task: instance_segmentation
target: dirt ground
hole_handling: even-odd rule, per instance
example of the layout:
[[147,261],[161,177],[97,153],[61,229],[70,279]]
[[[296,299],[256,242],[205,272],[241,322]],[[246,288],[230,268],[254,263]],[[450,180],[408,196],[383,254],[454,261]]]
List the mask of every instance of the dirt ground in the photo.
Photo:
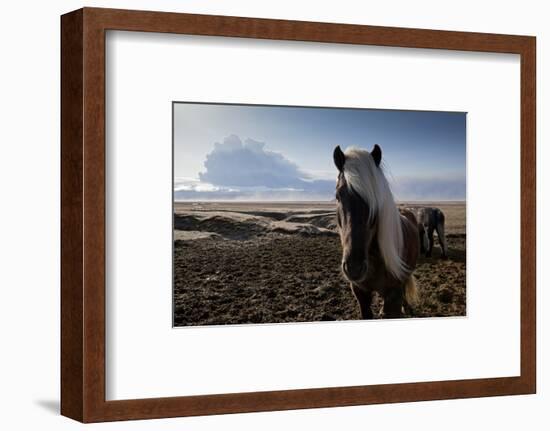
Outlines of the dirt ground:
[[[355,299],[340,271],[341,247],[335,228],[333,203],[176,203],[174,218],[174,326],[326,321],[360,319],[360,314]],[[414,272],[419,286],[419,301],[410,317],[461,316],[466,315],[466,209],[464,203],[406,203],[407,208],[417,205],[438,207],[445,213],[449,260],[441,260],[437,238],[432,258],[421,257]],[[372,306],[375,316],[380,312],[382,301],[378,297]]]

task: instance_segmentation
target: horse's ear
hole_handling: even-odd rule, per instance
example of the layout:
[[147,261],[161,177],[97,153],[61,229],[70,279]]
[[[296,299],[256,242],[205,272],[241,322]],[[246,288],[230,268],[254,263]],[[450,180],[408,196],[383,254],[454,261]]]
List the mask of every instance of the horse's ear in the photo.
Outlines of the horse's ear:
[[343,170],[344,165],[345,161],[345,156],[343,152],[340,147],[341,146],[337,146],[334,150],[333,155],[334,162],[338,170],[342,172]]
[[380,147],[376,144],[375,144],[373,149],[371,152],[371,156],[372,156],[377,167],[380,166],[382,156],[382,152]]

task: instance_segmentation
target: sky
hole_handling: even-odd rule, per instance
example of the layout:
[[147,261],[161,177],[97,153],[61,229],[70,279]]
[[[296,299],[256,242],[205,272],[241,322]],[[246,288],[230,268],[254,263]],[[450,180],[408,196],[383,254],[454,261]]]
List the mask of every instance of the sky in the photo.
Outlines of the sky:
[[397,201],[446,200],[464,200],[466,196],[466,113],[333,108],[289,107],[275,106],[174,103],[174,196],[176,201],[230,200],[235,201],[276,201],[333,200],[337,172],[332,156],[335,146],[340,145],[342,149],[354,146],[371,150],[376,143],[381,147],[384,169]]

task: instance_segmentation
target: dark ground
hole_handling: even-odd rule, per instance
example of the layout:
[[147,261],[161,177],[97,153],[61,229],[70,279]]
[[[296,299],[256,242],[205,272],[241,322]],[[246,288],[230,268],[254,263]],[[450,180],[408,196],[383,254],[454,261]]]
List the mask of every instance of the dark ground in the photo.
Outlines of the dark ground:
[[[174,326],[324,321],[360,319],[359,311],[354,297],[340,271],[341,247],[338,237],[333,231],[332,216],[327,217],[327,211],[333,210],[333,205],[302,203],[301,206],[270,204],[270,208],[259,208],[260,204],[203,205],[176,204],[174,255]],[[433,258],[421,258],[415,271],[420,299],[414,310],[414,317],[463,316],[466,312],[466,292],[465,211],[464,204],[439,205],[447,216],[447,237],[450,259],[440,260],[437,239]],[[382,307],[379,297],[372,306],[376,315]],[[279,222],[290,219],[298,224]]]

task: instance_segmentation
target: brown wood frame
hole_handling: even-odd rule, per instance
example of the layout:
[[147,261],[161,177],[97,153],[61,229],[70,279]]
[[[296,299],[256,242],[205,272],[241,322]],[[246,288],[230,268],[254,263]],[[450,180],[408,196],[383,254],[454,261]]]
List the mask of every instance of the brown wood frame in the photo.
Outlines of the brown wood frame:
[[[536,277],[536,163],[536,87],[536,39],[532,37],[294,21],[90,8],[85,8],[61,16],[61,119],[61,414],[83,422],[90,422],[340,406],[536,393]],[[520,54],[521,58],[521,376],[513,377],[345,387],[110,401],[105,400],[105,30],[119,30],[353,44]]]

